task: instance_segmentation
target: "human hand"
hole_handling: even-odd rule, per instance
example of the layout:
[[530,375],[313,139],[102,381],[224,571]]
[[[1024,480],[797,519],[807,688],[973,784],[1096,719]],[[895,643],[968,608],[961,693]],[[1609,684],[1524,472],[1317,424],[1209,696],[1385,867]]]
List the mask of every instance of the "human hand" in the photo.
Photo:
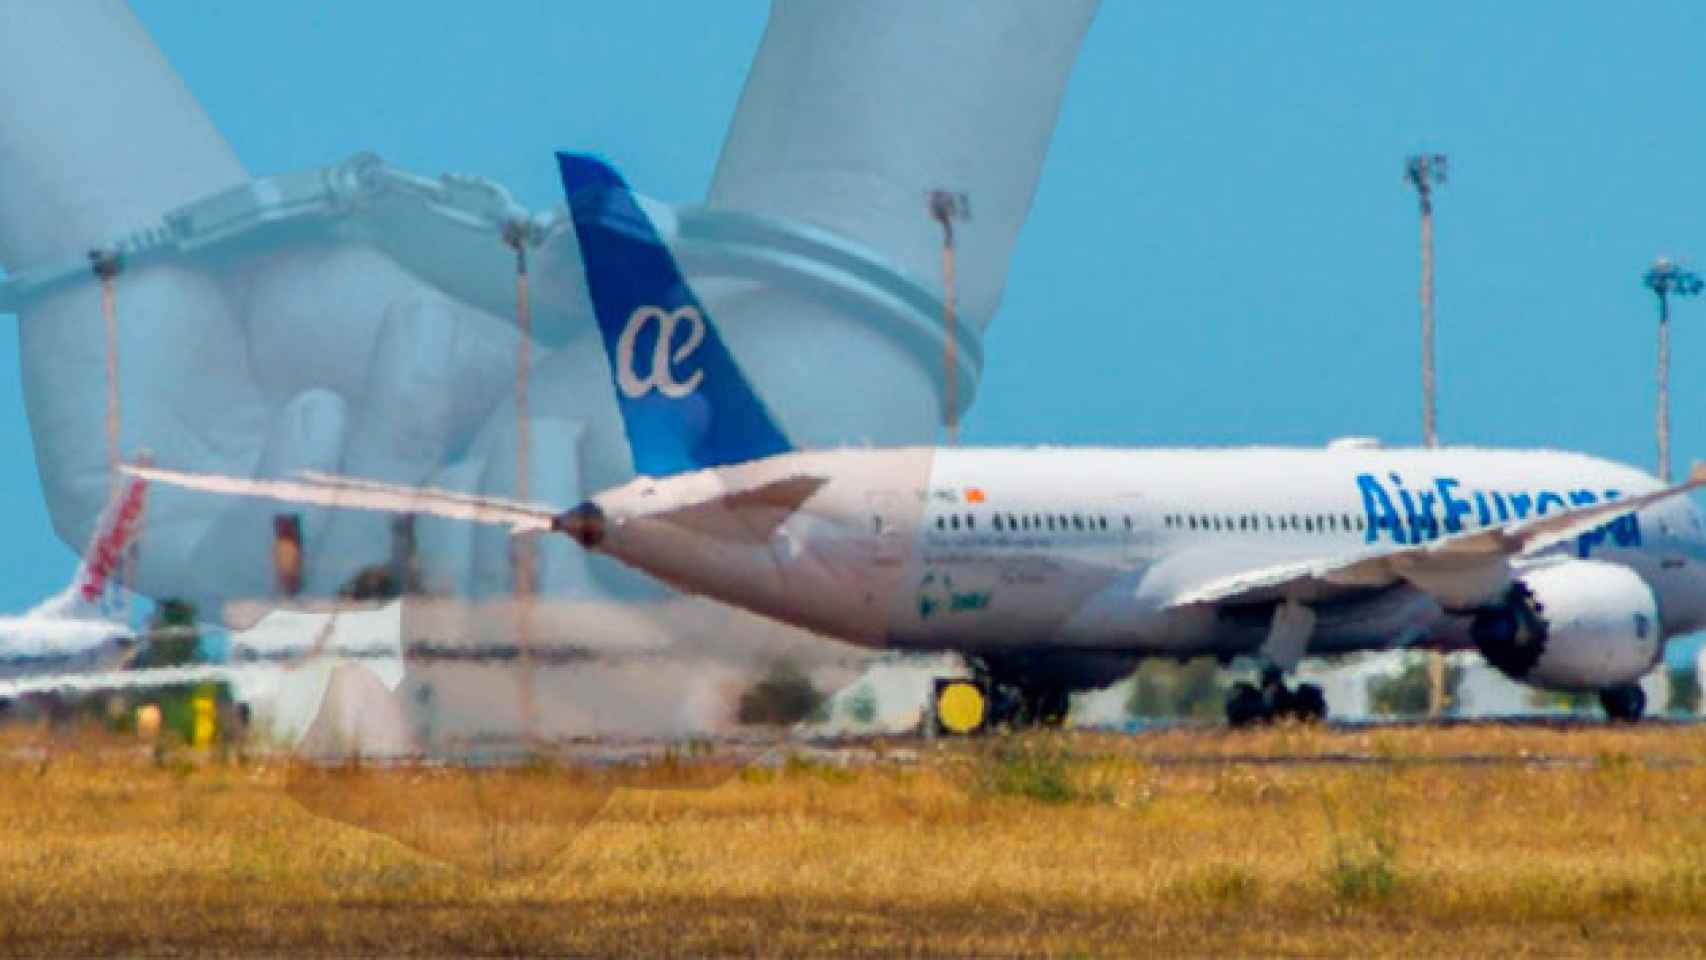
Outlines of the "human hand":
[[[409,483],[426,482],[444,468],[447,452],[464,445],[513,382],[517,334],[505,322],[438,293],[369,247],[351,242],[287,247],[209,263],[152,264],[124,272],[117,281],[122,449],[128,454],[147,448],[159,462],[193,470],[242,476],[283,476],[305,469],[340,471]],[[92,279],[31,301],[20,313],[24,381],[49,508],[63,537],[79,542],[109,491],[104,434],[105,341],[98,286]],[[147,594],[188,596],[212,611],[229,599],[272,595],[271,515],[291,508],[255,501],[214,499],[161,488],[151,491],[136,585]],[[311,594],[333,594],[356,570],[388,560],[390,543],[383,519],[354,513],[302,510],[308,557],[306,587]]]

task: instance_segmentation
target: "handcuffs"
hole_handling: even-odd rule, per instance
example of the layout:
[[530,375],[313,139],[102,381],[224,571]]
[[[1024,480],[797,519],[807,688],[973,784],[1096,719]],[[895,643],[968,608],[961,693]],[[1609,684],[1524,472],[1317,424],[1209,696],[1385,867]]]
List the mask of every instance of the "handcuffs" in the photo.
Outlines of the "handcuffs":
[[[538,286],[532,306],[532,335],[546,346],[558,346],[591,329],[575,234],[564,206],[530,214],[501,186],[482,177],[458,174],[427,178],[388,166],[375,154],[363,152],[334,165],[262,178],[194,200],[78,259],[21,269],[0,280],[0,313],[19,312],[41,297],[104,273],[118,278],[126,270],[164,262],[207,261],[250,255],[301,242],[354,241],[377,248],[429,284],[496,317],[514,317],[517,254],[544,264],[554,282]],[[939,403],[945,403],[945,313],[940,295],[872,251],[833,232],[792,220],[699,206],[671,206],[642,196],[639,200],[687,275],[752,281],[832,305],[894,342],[933,376]],[[954,318],[957,407],[961,418],[973,398],[983,362],[982,337],[976,325]]]

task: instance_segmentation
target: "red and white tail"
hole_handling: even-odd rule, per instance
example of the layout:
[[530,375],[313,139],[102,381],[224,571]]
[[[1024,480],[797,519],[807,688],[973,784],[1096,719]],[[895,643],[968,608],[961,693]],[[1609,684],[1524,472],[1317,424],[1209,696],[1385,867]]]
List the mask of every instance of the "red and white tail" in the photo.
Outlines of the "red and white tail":
[[103,510],[89,545],[68,587],[62,592],[39,605],[28,615],[50,618],[105,619],[112,615],[121,615],[125,600],[124,585],[116,581],[142,528],[147,480],[128,474],[118,494]]

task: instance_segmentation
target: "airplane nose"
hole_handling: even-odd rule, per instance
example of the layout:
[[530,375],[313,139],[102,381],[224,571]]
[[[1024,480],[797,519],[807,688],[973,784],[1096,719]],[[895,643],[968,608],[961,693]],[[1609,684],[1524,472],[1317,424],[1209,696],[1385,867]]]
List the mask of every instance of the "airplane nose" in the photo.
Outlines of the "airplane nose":
[[597,547],[603,540],[605,532],[605,515],[601,508],[589,500],[554,517],[552,521],[552,530],[563,533],[574,539],[585,548],[590,549]]

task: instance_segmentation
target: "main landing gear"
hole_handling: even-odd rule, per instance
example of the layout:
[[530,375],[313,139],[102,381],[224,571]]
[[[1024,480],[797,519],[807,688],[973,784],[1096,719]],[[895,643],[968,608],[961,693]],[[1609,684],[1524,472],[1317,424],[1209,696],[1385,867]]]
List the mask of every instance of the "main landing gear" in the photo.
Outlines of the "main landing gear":
[[1634,723],[1642,718],[1646,703],[1646,697],[1641,687],[1635,684],[1629,684],[1623,686],[1608,688],[1601,691],[1599,695],[1601,704],[1609,720]]
[[1305,722],[1318,722],[1325,719],[1327,710],[1324,694],[1318,684],[1304,683],[1291,690],[1285,685],[1282,672],[1276,667],[1270,666],[1263,671],[1259,685],[1243,682],[1235,685],[1226,703],[1226,714],[1229,725],[1235,728],[1284,719],[1293,719]]
[[955,678],[935,680],[931,707],[937,732],[962,735],[978,733],[996,726],[1005,726],[1015,729],[1034,727],[1059,727],[1065,723],[1069,706],[1069,692],[1066,688],[1052,685],[1029,685],[1021,687],[992,682],[986,679]]

